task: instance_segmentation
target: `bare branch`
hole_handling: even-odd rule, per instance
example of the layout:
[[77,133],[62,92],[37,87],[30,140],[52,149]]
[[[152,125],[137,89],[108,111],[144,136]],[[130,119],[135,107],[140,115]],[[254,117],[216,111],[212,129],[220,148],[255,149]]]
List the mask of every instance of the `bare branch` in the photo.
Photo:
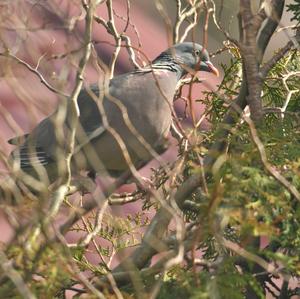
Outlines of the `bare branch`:
[[41,83],[44,85],[51,91],[65,97],[66,97],[70,96],[50,85],[40,72],[38,71],[39,63],[39,61],[36,66],[37,67],[33,67],[29,64],[20,58],[13,54],[9,51],[5,51],[7,52],[0,53],[0,56],[12,58],[20,64],[26,67],[29,71],[33,73],[39,78]]
[[282,48],[268,61],[260,68],[260,74],[262,79],[264,79],[267,75],[270,70],[275,66],[277,62],[285,56],[290,50],[293,46],[293,42],[291,41],[290,41]]

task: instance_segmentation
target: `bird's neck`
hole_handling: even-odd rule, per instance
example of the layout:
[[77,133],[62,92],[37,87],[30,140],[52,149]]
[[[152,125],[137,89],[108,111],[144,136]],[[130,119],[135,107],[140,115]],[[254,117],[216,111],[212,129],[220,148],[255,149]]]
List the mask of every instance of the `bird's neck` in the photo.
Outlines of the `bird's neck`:
[[184,71],[182,67],[178,64],[170,54],[166,53],[163,53],[160,55],[152,62],[151,67],[153,69],[165,70],[173,72],[175,72],[178,80],[181,79],[184,74]]

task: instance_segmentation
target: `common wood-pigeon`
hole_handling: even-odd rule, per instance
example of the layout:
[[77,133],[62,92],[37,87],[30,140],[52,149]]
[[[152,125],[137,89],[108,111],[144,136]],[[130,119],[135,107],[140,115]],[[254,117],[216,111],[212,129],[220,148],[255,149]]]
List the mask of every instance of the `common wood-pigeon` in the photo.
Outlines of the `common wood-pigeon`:
[[[77,173],[81,170],[92,171],[100,174],[104,169],[112,175],[117,176],[128,169],[128,164],[124,157],[124,150],[120,145],[120,138],[124,143],[133,165],[138,166],[147,162],[153,158],[144,142],[148,144],[153,150],[159,151],[169,131],[172,119],[171,109],[178,81],[191,70],[199,70],[218,74],[217,70],[210,61],[208,53],[201,45],[190,42],[184,42],[173,46],[160,54],[150,65],[142,69],[116,76],[110,81],[106,92],[105,88],[99,92],[99,84],[91,85],[89,91],[83,88],[78,98],[78,104],[80,112],[79,123],[76,133],[76,144],[72,162],[73,173]],[[11,154],[10,160],[18,165],[22,170],[31,175],[37,176],[37,169],[42,165],[46,170],[51,183],[59,176],[57,167],[63,157],[63,151],[65,139],[63,134],[56,134],[66,132],[70,126],[66,119],[62,128],[57,128],[54,124],[59,109],[53,114],[45,119],[30,133],[25,136],[23,140]],[[103,116],[99,109],[99,102],[103,104],[104,110],[110,129],[104,126]],[[16,139],[11,139],[10,143],[16,144]],[[90,90],[94,93],[95,97],[90,97]],[[136,132],[140,135],[138,139]]]

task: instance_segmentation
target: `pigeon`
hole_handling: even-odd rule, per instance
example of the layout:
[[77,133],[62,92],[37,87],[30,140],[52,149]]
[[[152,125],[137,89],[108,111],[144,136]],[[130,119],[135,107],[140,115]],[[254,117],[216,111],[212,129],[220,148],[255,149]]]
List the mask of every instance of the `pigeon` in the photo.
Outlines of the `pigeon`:
[[[178,81],[187,74],[199,71],[209,72],[218,75],[218,70],[211,62],[207,50],[197,43],[189,42],[183,42],[172,46],[157,57],[146,67],[113,77],[107,85],[95,84],[81,90],[77,100],[80,113],[76,129],[74,150],[71,162],[72,175],[84,170],[95,175],[105,172],[114,177],[118,177],[128,170],[130,164],[138,168],[153,159],[155,152],[159,154],[165,150],[166,139],[168,135],[172,121],[172,107]],[[39,123],[29,134],[9,140],[10,144],[17,145],[8,158],[15,169],[20,169],[35,178],[39,178],[41,166],[46,172],[50,183],[54,182],[60,175],[60,166],[65,158],[66,137],[72,126],[69,120],[70,102],[66,106],[66,116],[59,126],[56,122],[60,107],[54,113]]]

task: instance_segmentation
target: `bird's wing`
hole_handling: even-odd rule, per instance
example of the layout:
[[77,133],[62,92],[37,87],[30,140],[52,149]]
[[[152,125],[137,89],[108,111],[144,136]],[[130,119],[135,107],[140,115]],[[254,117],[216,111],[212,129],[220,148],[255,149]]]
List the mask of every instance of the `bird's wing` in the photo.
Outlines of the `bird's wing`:
[[23,135],[17,136],[12,138],[7,141],[9,144],[17,146],[24,143],[26,140],[29,134],[25,134]]
[[[78,128],[76,137],[77,141],[77,145],[75,148],[75,153],[79,151],[83,146],[87,144],[92,140],[98,137],[106,131],[103,125],[101,115],[99,111],[97,103],[93,100],[84,88],[79,95],[78,100],[78,104],[80,112],[79,123],[80,121],[80,127]],[[99,94],[98,85],[92,85],[90,88],[92,92],[94,92],[97,98]]]
[[41,148],[37,147],[32,152],[27,146],[23,146],[18,149],[18,151],[14,151],[14,160],[18,160],[20,161],[20,165],[22,169],[30,168],[34,165],[41,165],[45,166],[51,162],[52,161],[53,161],[51,157],[49,157],[45,151]]
[[[57,111],[51,115],[38,124],[38,125],[30,134],[26,134],[23,136],[18,136],[9,140],[9,143],[19,147],[13,151],[12,156],[14,160],[20,161],[20,166],[24,169],[31,167],[34,165],[45,165],[56,160],[56,150],[59,144],[63,144],[63,142],[58,142],[56,137],[54,122]],[[84,145],[88,143],[93,139],[101,135],[105,130],[102,124],[102,120],[96,102],[88,95],[86,90],[82,90],[78,98],[78,103],[80,111],[80,123],[84,132],[81,137],[77,138],[77,147],[75,148],[75,152],[80,150]],[[96,87],[92,86],[93,91],[97,91]]]
[[[91,135],[97,128],[102,127],[102,118],[100,113],[98,107],[97,103],[93,100],[85,89],[83,89],[80,93],[78,97],[78,105],[80,112],[80,116],[79,121],[81,125],[87,136]],[[92,92],[94,92],[97,97],[99,93],[97,85],[93,85],[89,88],[91,88]]]

